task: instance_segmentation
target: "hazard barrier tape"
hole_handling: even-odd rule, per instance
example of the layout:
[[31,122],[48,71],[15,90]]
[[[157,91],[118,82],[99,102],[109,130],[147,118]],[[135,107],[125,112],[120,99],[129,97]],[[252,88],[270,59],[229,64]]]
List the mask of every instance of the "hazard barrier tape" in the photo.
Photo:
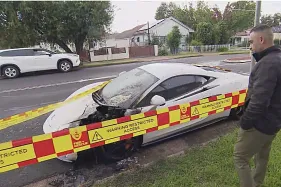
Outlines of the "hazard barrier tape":
[[[0,119],[0,130],[16,125],[21,123],[38,117],[48,113],[66,104],[81,98],[104,87],[104,86],[110,82],[111,81],[107,81],[102,84],[96,87],[92,88],[70,98],[65,101],[57,103],[52,104],[45,106],[32,110],[27,111],[22,113],[11,116],[6,118]],[[209,66],[207,65],[191,64],[198,67],[209,67],[226,71],[232,71],[216,66]]]
[[243,105],[246,95],[247,90],[240,90],[240,91],[211,97],[184,104],[177,105],[166,108],[162,108],[155,110],[114,119],[78,127],[66,129],[60,131],[8,142],[0,144],[0,172],[4,172],[55,158],[72,153],[81,151],[97,147],[138,136],[148,133],[184,123],[228,110]]
[[50,112],[64,105],[79,99],[100,89],[110,82],[111,81],[107,81],[95,87],[85,91],[70,98],[62,102],[52,104],[35,109],[11,116],[6,118],[0,119],[0,130],[2,130],[4,129],[23,122],[33,119]]

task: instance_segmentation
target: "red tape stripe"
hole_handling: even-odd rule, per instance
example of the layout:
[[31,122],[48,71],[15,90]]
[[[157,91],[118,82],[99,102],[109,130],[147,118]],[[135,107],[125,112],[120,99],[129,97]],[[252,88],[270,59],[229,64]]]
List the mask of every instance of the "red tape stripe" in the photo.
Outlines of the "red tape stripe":
[[20,140],[16,140],[12,141],[12,146],[15,147],[22,146],[23,145],[32,144],[33,143],[32,138],[33,137],[27,137],[29,138],[25,138]]
[[35,159],[27,160],[28,161],[19,162],[18,165],[19,167],[23,167],[34,164],[38,163],[38,161],[35,157]]

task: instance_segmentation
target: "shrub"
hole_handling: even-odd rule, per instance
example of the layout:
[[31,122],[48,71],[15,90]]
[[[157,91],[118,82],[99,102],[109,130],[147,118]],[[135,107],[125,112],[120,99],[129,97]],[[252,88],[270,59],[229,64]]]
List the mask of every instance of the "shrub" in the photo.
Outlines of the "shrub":
[[225,52],[229,50],[227,47],[220,47],[219,49],[218,47],[218,52]]
[[192,46],[200,46],[204,44],[200,41],[194,40],[192,40],[190,44]]
[[281,46],[281,40],[277,39],[275,39],[274,42],[275,45],[280,46]]
[[158,51],[158,55],[161,56],[167,56],[168,55],[168,51],[165,49],[159,49]]

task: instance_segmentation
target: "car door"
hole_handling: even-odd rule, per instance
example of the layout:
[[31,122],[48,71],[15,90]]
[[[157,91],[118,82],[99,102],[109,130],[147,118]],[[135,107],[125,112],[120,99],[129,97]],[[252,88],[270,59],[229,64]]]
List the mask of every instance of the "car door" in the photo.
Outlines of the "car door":
[[[205,77],[198,75],[183,75],[179,76],[176,76],[166,80],[161,83],[151,90],[137,105],[137,107],[142,107],[142,113],[148,110],[151,108],[150,103],[151,98],[155,95],[161,96],[165,98],[166,102],[163,106],[159,106],[155,109],[165,108],[176,105],[191,102],[208,96],[207,92],[200,92],[200,94],[195,94],[200,90],[202,90],[202,86],[206,85],[213,80],[211,77]],[[174,126],[153,132],[144,135],[144,143],[162,138],[182,131],[193,126],[198,124],[206,118],[200,118],[186,123]],[[183,97],[186,95],[190,95],[191,96]]]
[[6,57],[13,59],[9,61],[11,61],[20,68],[21,72],[27,72],[36,71],[36,66],[35,62],[33,58],[33,50],[31,49],[18,49],[14,50],[6,51],[9,53]]
[[44,49],[34,49],[34,59],[36,63],[38,70],[46,70],[57,69],[57,61],[55,60],[53,55],[52,52]]

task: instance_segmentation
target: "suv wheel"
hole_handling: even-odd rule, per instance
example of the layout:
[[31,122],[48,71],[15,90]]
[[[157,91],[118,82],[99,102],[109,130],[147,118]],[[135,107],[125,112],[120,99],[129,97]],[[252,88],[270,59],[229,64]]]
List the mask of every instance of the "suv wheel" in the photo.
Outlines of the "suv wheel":
[[72,63],[70,61],[66,60],[63,60],[59,62],[58,69],[62,72],[67,72],[71,71],[72,67]]
[[20,73],[18,68],[14,66],[6,66],[1,70],[3,70],[2,73],[4,76],[4,77],[9,78],[14,78],[18,77]]

